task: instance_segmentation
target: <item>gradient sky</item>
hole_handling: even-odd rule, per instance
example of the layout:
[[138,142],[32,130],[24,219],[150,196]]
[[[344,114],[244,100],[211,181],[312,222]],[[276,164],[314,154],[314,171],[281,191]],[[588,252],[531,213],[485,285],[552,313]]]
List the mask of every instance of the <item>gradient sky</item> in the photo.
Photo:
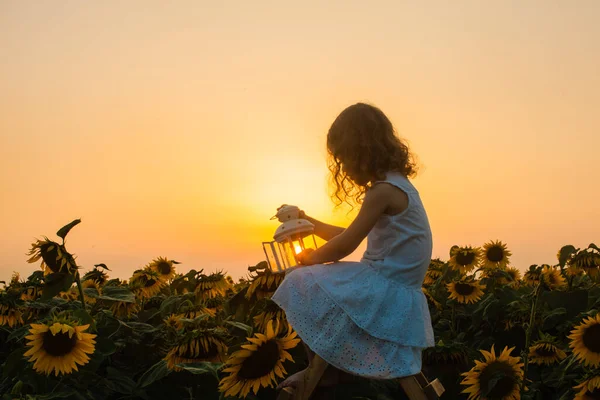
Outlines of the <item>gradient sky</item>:
[[[98,262],[113,268],[112,276],[124,278],[159,255],[182,262],[178,269],[225,270],[236,279],[264,257],[260,243],[271,238],[277,224],[269,219],[281,203],[298,204],[314,217],[345,226],[351,221],[344,210],[335,212],[327,194],[325,139],[328,126],[344,107],[363,100],[381,107],[420,159],[421,172],[413,182],[419,191],[430,219],[434,240],[434,257],[447,258],[451,245],[481,245],[494,238],[504,241],[513,253],[512,264],[522,270],[535,263],[555,263],[557,250],[566,243],[581,247],[600,242],[600,197],[598,153],[600,144],[600,2],[595,0],[555,1],[366,2],[362,1],[245,2],[161,1],[0,1],[0,222],[0,280],[7,279],[15,269],[25,276],[40,266],[26,263],[26,254],[34,238],[53,237],[59,228],[77,217],[83,220],[69,235],[67,245],[85,271]],[[359,259],[363,246],[349,258]]]

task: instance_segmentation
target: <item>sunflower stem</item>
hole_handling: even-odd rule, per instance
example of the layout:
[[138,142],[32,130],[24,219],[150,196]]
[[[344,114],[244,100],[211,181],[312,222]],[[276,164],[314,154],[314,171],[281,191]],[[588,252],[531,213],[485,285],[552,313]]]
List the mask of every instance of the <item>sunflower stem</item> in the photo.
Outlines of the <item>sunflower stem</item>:
[[82,303],[82,307],[85,311],[85,301],[83,292],[82,285],[80,278],[79,272],[77,271],[75,275],[75,280],[77,284],[78,289],[81,303]]
[[521,382],[521,393],[524,389],[527,376],[529,352],[530,341],[534,323],[538,299],[541,291],[541,287],[543,283],[543,277],[540,276],[540,280],[538,284],[535,289],[534,296],[532,303],[530,314],[529,326],[527,328],[525,345],[523,350],[522,355],[524,361],[523,378]]
[[455,305],[454,301],[452,305],[451,322],[451,330],[453,337],[456,337],[455,324]]

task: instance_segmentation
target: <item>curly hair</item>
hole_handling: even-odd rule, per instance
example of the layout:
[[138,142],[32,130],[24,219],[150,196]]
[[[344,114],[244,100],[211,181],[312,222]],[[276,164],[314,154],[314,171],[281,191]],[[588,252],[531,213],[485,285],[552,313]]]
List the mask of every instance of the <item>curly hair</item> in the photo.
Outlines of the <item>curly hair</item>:
[[364,195],[374,181],[384,180],[387,172],[398,172],[407,177],[413,177],[417,174],[416,156],[410,152],[407,144],[397,136],[392,124],[385,114],[377,107],[363,103],[358,103],[348,107],[340,113],[330,127],[327,137],[328,168],[331,173],[330,177],[332,190],[331,197],[334,203],[338,206],[345,202],[354,207],[353,203],[360,204]]

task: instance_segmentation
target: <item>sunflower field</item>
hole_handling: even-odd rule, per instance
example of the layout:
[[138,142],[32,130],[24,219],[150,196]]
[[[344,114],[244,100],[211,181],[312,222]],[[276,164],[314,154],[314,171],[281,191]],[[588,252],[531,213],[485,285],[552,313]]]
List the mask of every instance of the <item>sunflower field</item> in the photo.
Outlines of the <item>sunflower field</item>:
[[[0,282],[0,399],[276,399],[276,386],[288,376],[308,366],[301,340],[286,320],[285,314],[270,298],[284,278],[283,273],[270,272],[265,261],[249,267],[247,276],[236,282],[223,271],[182,270],[177,261],[164,257],[154,258],[125,281],[110,277],[110,267],[100,263],[85,271],[66,248],[65,237],[81,220],[76,220],[57,231],[57,241],[45,237],[31,245],[28,262],[40,265],[40,269],[24,279],[16,271],[9,282]],[[594,243],[581,250],[569,245],[558,250],[556,265],[531,265],[524,274],[510,264],[510,251],[502,241],[491,241],[480,246],[452,246],[448,260],[432,259],[422,289],[428,301],[437,345],[423,351],[423,373],[431,380],[438,378],[447,390],[441,399],[583,399],[600,399],[600,250]],[[378,400],[406,398],[395,381],[351,377],[332,387],[317,388],[314,398]]]

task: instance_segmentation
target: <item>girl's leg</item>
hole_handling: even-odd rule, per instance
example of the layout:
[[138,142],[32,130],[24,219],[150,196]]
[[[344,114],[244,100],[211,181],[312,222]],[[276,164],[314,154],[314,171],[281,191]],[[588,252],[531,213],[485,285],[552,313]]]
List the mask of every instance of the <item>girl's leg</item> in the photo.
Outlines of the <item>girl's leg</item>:
[[[331,365],[326,368],[322,377],[319,382],[319,386],[329,386],[337,384],[339,379],[339,370]],[[307,368],[292,375],[279,384],[277,387],[278,390],[284,387],[289,386],[296,387],[300,379],[304,379],[304,376],[307,372]],[[314,358],[315,354],[303,340],[302,340],[309,363],[309,367],[311,366]]]
[[308,346],[303,340],[302,343],[304,345],[305,351],[307,355],[307,358],[309,362],[309,364],[311,364],[315,354]]

